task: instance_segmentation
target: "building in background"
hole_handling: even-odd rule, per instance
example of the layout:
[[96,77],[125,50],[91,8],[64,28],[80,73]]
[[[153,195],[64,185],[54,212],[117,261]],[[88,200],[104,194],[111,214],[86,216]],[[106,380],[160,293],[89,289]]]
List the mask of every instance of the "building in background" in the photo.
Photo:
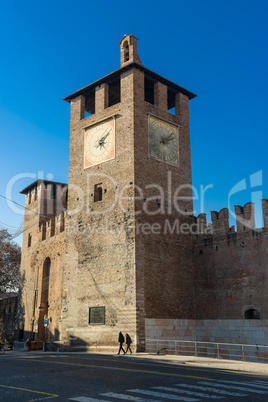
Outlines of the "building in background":
[[4,342],[6,341],[11,345],[15,339],[17,331],[16,330],[16,321],[18,309],[18,292],[10,292],[8,293],[1,293],[0,296],[0,342]]

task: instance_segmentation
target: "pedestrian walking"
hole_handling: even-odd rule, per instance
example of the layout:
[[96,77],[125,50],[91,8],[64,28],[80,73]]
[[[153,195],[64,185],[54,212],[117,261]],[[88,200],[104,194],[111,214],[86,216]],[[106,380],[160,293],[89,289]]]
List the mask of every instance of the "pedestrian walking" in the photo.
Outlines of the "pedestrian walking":
[[123,344],[125,340],[124,336],[120,330],[119,333],[118,342],[120,343],[119,352],[118,350],[118,354],[119,356],[121,349],[125,355],[125,353],[126,353],[124,349],[123,348]]
[[131,338],[127,332],[126,336],[126,340],[127,348],[125,353],[127,353],[128,349],[132,355],[132,352],[130,346],[132,342]]

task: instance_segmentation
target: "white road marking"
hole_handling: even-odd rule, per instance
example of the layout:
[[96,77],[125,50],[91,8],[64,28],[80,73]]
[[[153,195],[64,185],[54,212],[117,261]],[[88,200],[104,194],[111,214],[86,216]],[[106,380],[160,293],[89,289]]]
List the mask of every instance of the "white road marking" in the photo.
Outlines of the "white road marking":
[[265,394],[267,393],[266,391],[256,390],[250,389],[252,388],[244,387],[234,386],[230,384],[228,385],[221,384],[217,383],[210,383],[203,381],[202,382],[198,382],[200,383],[198,384],[209,385],[213,387],[225,388],[230,389],[238,390],[255,393],[261,394]]
[[80,396],[82,397],[69,398],[69,400],[77,401],[82,402],[110,402],[106,400],[92,398],[88,397]]
[[[197,389],[202,391],[213,392],[221,395],[236,396],[240,397],[241,396],[248,396],[248,394],[243,393],[245,394],[240,393],[232,392],[227,391],[209,387],[197,386],[198,385],[180,384],[174,384],[179,387],[184,387],[192,389]],[[212,385],[210,382],[209,385]]]
[[154,389],[158,389],[160,390],[173,392],[178,393],[183,393],[183,394],[195,396],[200,397],[204,397],[214,399],[222,399],[226,397],[222,396],[219,396],[206,394],[198,392],[193,392],[191,391],[174,388],[159,386],[155,387],[151,387]]
[[149,399],[146,399],[129,395],[124,394],[120,394],[111,392],[108,393],[100,394],[101,396],[105,396],[120,399],[133,401],[140,402],[162,402],[162,401],[154,399],[153,400]]
[[170,394],[157,392],[145,390],[137,389],[133,389],[131,390],[126,390],[129,392],[140,393],[146,395],[162,398],[175,400],[180,401],[191,402],[195,402],[202,401],[199,399],[190,398],[184,397],[179,397],[178,395],[174,395]]
[[227,383],[237,385],[243,385],[255,387],[263,389],[267,389],[268,391],[268,383],[264,383],[262,384],[266,384],[266,386],[261,384],[255,383],[250,382],[250,383],[245,381],[241,382],[235,381],[219,380],[218,381],[222,383]]
[[[141,397],[111,392],[99,394],[101,396],[112,398],[121,399],[126,401],[143,402],[161,402],[160,399],[169,399],[188,402],[197,402],[202,400],[189,397],[187,397],[188,395],[193,397],[215,399],[222,399],[229,396],[244,397],[249,396],[248,394],[235,392],[231,390],[235,390],[260,394],[268,394],[268,382],[257,380],[249,383],[245,381],[238,381],[218,380],[215,383],[203,381],[198,381],[198,385],[182,384],[176,384],[172,387],[159,386],[151,387],[153,389],[167,392],[150,391],[152,390],[134,389],[126,390],[126,392],[130,392],[137,393],[153,397],[153,399],[145,399]],[[68,399],[79,402],[110,402],[106,400],[81,396],[79,397]],[[199,391],[213,392],[213,394],[204,393]],[[183,394],[187,396],[179,395],[177,394]]]

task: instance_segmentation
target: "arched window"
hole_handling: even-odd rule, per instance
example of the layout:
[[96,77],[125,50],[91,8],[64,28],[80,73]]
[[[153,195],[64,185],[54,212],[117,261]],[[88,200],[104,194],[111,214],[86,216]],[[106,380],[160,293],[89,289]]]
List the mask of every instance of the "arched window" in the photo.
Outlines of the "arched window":
[[249,309],[245,311],[244,316],[245,319],[260,319],[260,314],[258,310],[254,309]]
[[124,62],[125,62],[129,61],[129,46],[128,41],[125,41],[123,45],[124,51]]

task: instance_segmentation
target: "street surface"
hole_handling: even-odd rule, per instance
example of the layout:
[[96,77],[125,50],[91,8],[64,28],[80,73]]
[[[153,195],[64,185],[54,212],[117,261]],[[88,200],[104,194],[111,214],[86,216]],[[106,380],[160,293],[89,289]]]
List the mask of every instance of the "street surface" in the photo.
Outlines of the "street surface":
[[57,353],[24,353],[8,352],[0,357],[0,402],[21,401],[25,402],[36,401],[70,401],[91,402],[104,401],[108,402],[121,401],[149,402],[156,401],[181,401],[190,402],[222,400],[223,401],[251,402],[268,400],[268,375],[262,374],[241,372],[221,369],[193,366],[188,366],[181,361],[177,362],[173,360],[169,362],[154,359],[153,356],[145,358],[132,355],[83,354]]

